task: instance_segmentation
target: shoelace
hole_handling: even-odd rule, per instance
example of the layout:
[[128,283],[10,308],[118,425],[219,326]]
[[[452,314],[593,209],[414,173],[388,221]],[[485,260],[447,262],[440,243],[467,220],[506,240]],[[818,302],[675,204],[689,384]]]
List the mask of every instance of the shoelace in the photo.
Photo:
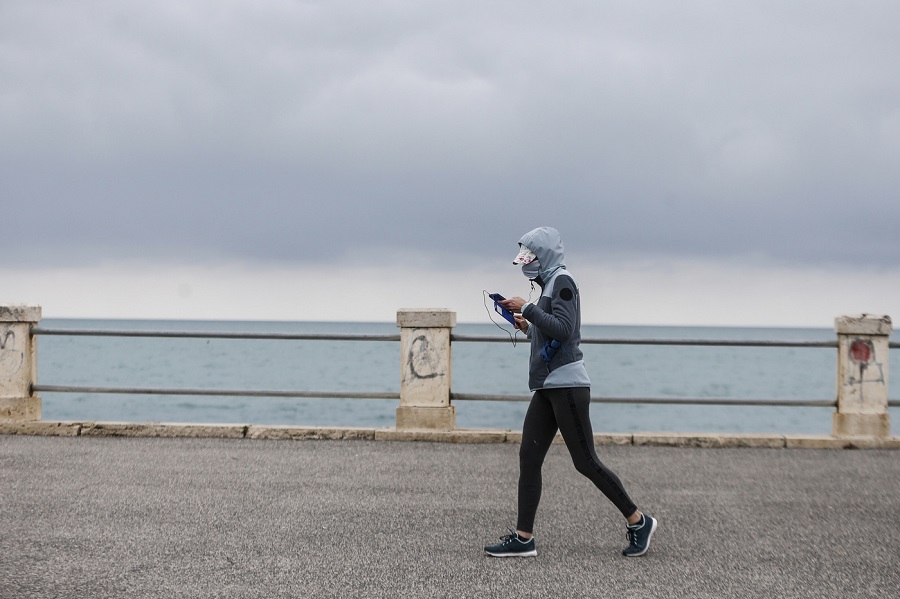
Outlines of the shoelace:
[[636,544],[636,538],[635,534],[637,529],[626,528],[626,538],[630,546]]
[[502,545],[507,545],[513,541],[518,539],[518,535],[514,531],[510,529],[510,534],[503,537],[501,537]]

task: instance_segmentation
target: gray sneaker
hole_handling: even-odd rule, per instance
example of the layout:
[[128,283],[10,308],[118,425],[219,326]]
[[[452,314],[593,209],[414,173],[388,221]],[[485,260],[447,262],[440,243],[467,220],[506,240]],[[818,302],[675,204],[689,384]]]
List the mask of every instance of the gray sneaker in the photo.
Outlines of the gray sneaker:
[[501,543],[494,545],[484,547],[484,554],[495,557],[533,557],[537,555],[534,537],[526,540],[522,538],[514,531],[510,529],[510,534],[501,538]]
[[657,525],[657,520],[643,513],[641,522],[633,526],[627,526],[627,531],[626,535],[629,543],[628,547],[624,548],[622,552],[625,556],[632,557],[643,556],[648,550],[652,536],[656,529]]

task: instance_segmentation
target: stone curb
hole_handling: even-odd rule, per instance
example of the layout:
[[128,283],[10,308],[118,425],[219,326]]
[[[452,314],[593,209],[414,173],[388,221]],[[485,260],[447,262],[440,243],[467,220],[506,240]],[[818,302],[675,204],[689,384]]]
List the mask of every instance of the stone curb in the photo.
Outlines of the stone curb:
[[376,439],[376,429],[368,428],[309,427],[299,426],[278,426],[248,425],[246,437],[252,439],[301,440],[334,440],[355,439],[372,440]]
[[[0,422],[0,435],[120,437],[200,438],[258,439],[281,440],[358,440],[438,442],[443,443],[521,443],[521,431],[484,429],[459,429],[448,431],[416,430],[399,430],[392,428],[325,427],[303,426],[219,424],[92,422],[63,421],[27,421],[23,422]],[[608,446],[721,447],[836,449],[900,449],[900,437],[894,436],[881,438],[868,436],[838,437],[826,435],[681,433],[595,433],[594,440],[597,445]],[[553,443],[562,444],[562,437],[558,434]]]
[[0,434],[13,435],[50,436],[79,436],[85,423],[77,422],[49,421],[21,421],[19,422],[0,422]]
[[198,438],[244,438],[247,426],[241,425],[161,423],[87,422],[82,424],[79,436],[106,437],[156,437],[175,438],[179,437]]
[[691,433],[634,433],[633,438],[633,445],[666,446],[701,447],[748,447],[781,448],[786,447],[785,435],[775,434],[713,434]]

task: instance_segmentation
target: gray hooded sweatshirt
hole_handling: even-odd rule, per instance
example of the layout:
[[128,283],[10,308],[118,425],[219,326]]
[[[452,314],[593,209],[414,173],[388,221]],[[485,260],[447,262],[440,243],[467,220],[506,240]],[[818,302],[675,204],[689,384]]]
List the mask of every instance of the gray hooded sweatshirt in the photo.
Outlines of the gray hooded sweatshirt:
[[526,233],[518,243],[534,252],[540,264],[541,272],[535,281],[541,286],[542,293],[537,303],[525,305],[522,315],[529,321],[528,337],[531,341],[531,350],[529,376],[529,386],[532,391],[545,388],[576,387],[590,387],[590,380],[587,374],[580,349],[580,334],[581,318],[579,290],[570,273],[565,268],[563,246],[559,231],[550,227],[541,227]]

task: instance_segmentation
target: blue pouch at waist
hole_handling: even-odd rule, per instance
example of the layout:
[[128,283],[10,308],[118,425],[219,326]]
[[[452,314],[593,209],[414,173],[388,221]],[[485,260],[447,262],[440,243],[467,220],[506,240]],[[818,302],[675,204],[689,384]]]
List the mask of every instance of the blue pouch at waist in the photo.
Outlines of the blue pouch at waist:
[[560,342],[554,339],[546,340],[540,353],[541,358],[548,364],[553,358],[557,352],[560,347]]

